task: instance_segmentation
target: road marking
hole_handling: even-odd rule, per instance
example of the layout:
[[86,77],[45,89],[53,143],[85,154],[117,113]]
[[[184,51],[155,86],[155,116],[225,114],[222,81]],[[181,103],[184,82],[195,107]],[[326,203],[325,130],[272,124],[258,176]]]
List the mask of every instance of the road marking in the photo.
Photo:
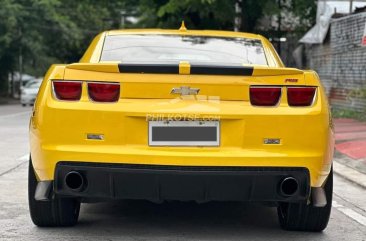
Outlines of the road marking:
[[29,154],[26,154],[16,159],[18,161],[28,161],[29,159]]
[[333,207],[337,209],[337,210],[341,212],[352,219],[361,224],[364,226],[366,226],[366,217],[359,213],[349,208],[342,206],[344,205],[339,204],[335,201],[333,201],[332,204]]
[[16,113],[5,115],[0,115],[0,119],[3,118],[8,118],[15,117],[27,114],[31,114],[31,111],[25,111],[23,112]]
[[334,161],[333,163],[334,171],[335,173],[348,180],[364,188],[366,188],[366,175],[357,171],[342,164],[337,161]]
[[16,166],[9,169],[1,173],[0,172],[0,177],[16,169],[29,161],[29,154],[26,154],[16,159],[16,161],[20,161],[20,163],[16,165]]

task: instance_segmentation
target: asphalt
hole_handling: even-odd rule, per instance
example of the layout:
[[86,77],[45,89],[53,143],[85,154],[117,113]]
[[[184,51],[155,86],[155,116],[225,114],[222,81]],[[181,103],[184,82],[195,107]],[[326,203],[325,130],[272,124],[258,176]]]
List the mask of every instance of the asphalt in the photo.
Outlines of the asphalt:
[[289,232],[280,229],[277,220],[277,214],[275,208],[265,207],[259,205],[246,203],[212,202],[203,204],[176,202],[166,202],[162,204],[155,204],[143,201],[125,201],[89,204],[82,204],[79,224],[72,228],[39,228],[33,225],[30,219],[27,201],[27,165],[29,150],[27,133],[30,108],[24,108],[14,105],[7,106],[3,105],[0,110],[0,240],[160,240],[301,240],[339,240],[366,241],[366,190],[359,185],[351,182],[339,175],[335,175],[334,198],[331,218],[327,229],[321,233]]

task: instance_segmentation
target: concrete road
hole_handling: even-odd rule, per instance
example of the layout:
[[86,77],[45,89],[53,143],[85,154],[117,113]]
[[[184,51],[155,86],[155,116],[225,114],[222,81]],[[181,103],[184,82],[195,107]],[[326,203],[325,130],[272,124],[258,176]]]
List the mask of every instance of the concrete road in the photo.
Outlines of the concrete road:
[[328,228],[321,233],[287,232],[280,229],[277,220],[276,209],[252,204],[236,203],[219,203],[215,202],[203,204],[174,202],[159,204],[140,201],[127,201],[92,204],[83,204],[78,225],[72,228],[38,228],[32,224],[28,213],[27,192],[27,156],[29,152],[27,133],[27,128],[30,109],[16,106],[0,106],[0,240],[128,240],[261,240],[312,240],[339,240],[366,241],[366,190],[345,180],[338,176],[335,177],[335,189],[332,215]]

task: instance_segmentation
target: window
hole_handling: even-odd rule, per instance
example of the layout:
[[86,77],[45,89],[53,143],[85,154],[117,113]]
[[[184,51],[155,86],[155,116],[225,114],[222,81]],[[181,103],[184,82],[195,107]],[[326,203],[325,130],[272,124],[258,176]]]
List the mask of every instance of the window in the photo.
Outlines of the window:
[[187,61],[193,64],[218,65],[247,64],[267,65],[265,54],[261,41],[258,39],[199,36],[163,35],[114,35],[106,37],[101,57],[101,61],[119,61],[125,63],[178,63],[181,61]]

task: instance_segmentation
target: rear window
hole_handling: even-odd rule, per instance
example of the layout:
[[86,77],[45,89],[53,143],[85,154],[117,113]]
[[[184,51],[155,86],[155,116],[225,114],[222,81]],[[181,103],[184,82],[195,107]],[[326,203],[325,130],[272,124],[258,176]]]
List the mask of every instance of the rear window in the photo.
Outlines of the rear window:
[[176,63],[182,61],[187,61],[193,64],[221,65],[242,64],[246,64],[267,65],[265,54],[261,41],[257,39],[237,38],[226,38],[202,36],[159,35],[115,35],[106,37],[100,61],[120,61],[124,63]]

